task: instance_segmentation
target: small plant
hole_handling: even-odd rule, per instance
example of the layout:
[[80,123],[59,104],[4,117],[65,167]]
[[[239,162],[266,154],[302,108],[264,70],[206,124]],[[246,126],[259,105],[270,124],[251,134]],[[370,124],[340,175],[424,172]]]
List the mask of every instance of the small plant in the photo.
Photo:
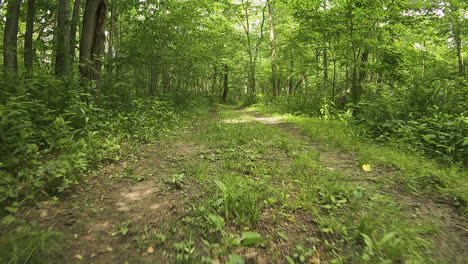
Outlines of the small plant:
[[184,183],[185,178],[185,174],[183,173],[179,174],[173,174],[170,178],[166,180],[166,184],[167,183],[173,186],[177,189],[182,189],[182,187]]
[[194,242],[191,236],[190,236],[183,241],[178,243],[174,243],[174,248],[176,249],[177,253],[177,254],[176,258],[177,262],[187,264],[196,263],[195,252]]
[[292,256],[286,256],[286,260],[291,264],[301,263],[305,263],[308,257],[311,257],[315,252],[315,250],[313,249],[307,249],[305,248],[301,245],[296,245],[294,250],[292,254]]
[[119,234],[123,236],[127,235],[127,234],[130,230],[130,225],[133,223],[131,222],[133,221],[129,220],[119,225],[118,230],[112,233],[111,236],[115,236],[119,235]]
[[361,256],[361,260],[365,263],[397,263],[401,262],[403,255],[401,245],[401,241],[393,231],[384,235],[381,239],[377,240],[368,236],[365,234],[361,234],[366,245],[363,253]]

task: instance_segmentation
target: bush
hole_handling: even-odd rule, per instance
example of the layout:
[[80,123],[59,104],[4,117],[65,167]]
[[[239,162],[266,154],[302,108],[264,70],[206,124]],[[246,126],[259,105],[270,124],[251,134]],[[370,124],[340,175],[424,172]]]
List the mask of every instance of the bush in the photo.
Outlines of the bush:
[[89,94],[81,92],[82,88],[74,83],[70,83],[38,77],[18,84],[14,96],[4,90],[0,107],[0,216],[15,212],[20,204],[47,195],[55,195],[66,190],[79,182],[88,169],[100,162],[118,158],[122,140],[143,142],[156,139],[174,129],[181,124],[181,120],[198,113],[195,109],[202,103],[208,105],[205,100],[181,94],[175,94],[159,98],[136,99],[125,101],[112,101],[105,97],[101,105],[96,105]]

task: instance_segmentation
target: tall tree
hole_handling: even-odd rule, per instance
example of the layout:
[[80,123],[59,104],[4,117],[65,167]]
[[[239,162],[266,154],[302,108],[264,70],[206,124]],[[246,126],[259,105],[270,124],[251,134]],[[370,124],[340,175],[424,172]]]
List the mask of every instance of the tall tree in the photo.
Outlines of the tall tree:
[[74,3],[73,11],[71,20],[70,31],[70,50],[72,63],[75,57],[76,43],[76,37],[79,19],[79,16],[81,8],[81,0],[75,0]]
[[[87,0],[83,17],[83,25],[80,44],[80,72],[83,78],[87,80],[99,80],[102,64],[102,56],[104,52],[105,40],[105,32],[107,8],[108,5],[106,0]],[[94,92],[95,97],[99,97],[100,92],[98,84]]]
[[71,67],[70,42],[70,0],[59,0],[59,4],[57,20],[57,26],[56,49],[55,72],[57,77],[66,77],[70,75]]
[[32,75],[33,71],[34,50],[33,47],[33,39],[34,23],[36,12],[36,0],[28,0],[27,12],[26,25],[25,39],[24,48],[24,64],[26,69],[26,73],[28,77]]
[[229,86],[228,82],[229,80],[229,68],[227,64],[224,64],[224,77],[223,88],[223,92],[222,99],[225,104],[227,101]]
[[246,42],[244,44],[248,55],[249,61],[248,66],[249,92],[252,96],[256,94],[256,67],[259,54],[259,47],[263,40],[263,29],[265,21],[265,10],[266,6],[260,7],[261,11],[261,16],[259,32],[259,36],[255,42],[255,39],[252,24],[252,17],[253,1],[245,0],[241,0],[242,13],[239,13],[237,17],[240,23],[244,30],[246,38]]
[[118,1],[117,0],[113,0],[110,4],[110,24],[108,32],[109,32],[108,43],[108,54],[107,71],[111,74],[112,74],[113,68],[113,64],[112,60],[114,57],[114,41],[116,37],[117,29],[117,18],[118,16],[117,11],[117,7]]
[[4,33],[3,46],[3,56],[4,68],[5,72],[14,73],[15,75],[18,71],[17,46],[18,32],[19,19],[20,13],[20,6],[21,0],[8,0],[7,5],[6,21]]
[[271,56],[271,60],[272,74],[271,78],[272,80],[273,96],[275,97],[279,95],[279,86],[280,82],[278,73],[277,54],[276,45],[277,45],[276,41],[275,30],[274,11],[273,9],[272,0],[267,0],[269,19],[269,30],[270,36]]

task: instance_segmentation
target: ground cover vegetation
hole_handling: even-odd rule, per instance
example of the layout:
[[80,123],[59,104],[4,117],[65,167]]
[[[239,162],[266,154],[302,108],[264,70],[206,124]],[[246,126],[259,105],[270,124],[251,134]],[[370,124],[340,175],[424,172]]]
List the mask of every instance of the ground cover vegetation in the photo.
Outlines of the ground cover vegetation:
[[221,0],[53,0],[0,0],[2,67],[0,74],[0,263],[400,263],[462,263],[466,260],[468,183],[466,171],[468,138],[466,58],[467,4],[459,0]]

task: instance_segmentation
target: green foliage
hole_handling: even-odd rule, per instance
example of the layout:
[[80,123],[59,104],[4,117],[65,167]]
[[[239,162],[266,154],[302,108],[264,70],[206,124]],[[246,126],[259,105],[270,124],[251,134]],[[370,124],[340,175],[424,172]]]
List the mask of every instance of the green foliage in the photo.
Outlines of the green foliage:
[[240,225],[247,224],[256,225],[259,219],[260,201],[260,197],[261,193],[258,193],[252,181],[239,176],[226,177],[226,184],[220,181],[215,181],[218,188],[217,197],[216,195],[212,204],[216,211],[224,216],[226,220],[234,221],[236,223]]
[[[37,77],[41,79],[31,79],[24,83],[16,83],[17,92],[13,95],[3,93],[3,102],[0,106],[0,184],[0,216],[10,212],[6,208],[16,203],[28,202],[46,195],[54,195],[64,191],[79,182],[89,169],[101,162],[118,160],[121,154],[120,146],[123,140],[133,144],[157,139],[174,131],[178,127],[184,125],[184,120],[210,105],[209,101],[202,99],[181,99],[181,95],[168,96],[163,99],[136,99],[129,102],[104,100],[100,106],[90,102],[91,98],[89,94],[79,92],[74,83],[68,84],[62,81]],[[139,181],[144,179],[128,169],[125,176]]]

